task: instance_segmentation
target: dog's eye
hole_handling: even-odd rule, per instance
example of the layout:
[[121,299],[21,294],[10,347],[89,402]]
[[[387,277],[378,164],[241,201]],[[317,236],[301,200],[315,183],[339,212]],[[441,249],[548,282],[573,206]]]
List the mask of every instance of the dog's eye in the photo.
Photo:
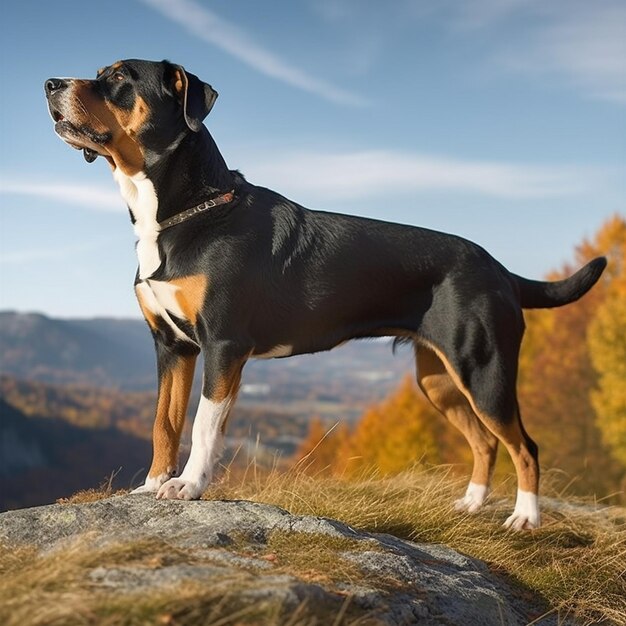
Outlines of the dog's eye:
[[120,82],[126,79],[125,74],[119,71],[116,71],[109,77],[112,82]]

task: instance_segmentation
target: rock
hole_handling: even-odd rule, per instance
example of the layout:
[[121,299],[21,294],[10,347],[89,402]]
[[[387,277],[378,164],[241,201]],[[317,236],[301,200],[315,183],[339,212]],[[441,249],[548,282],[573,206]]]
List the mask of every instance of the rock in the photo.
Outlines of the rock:
[[[113,567],[97,566],[89,572],[90,582],[98,588],[118,593],[128,593],[177,585],[190,580],[200,584],[219,585],[236,575],[255,581],[240,592],[250,602],[268,598],[278,599],[284,607],[294,609],[306,601],[313,612],[323,609],[329,614],[337,614],[349,595],[352,607],[363,613],[374,612],[371,623],[394,625],[408,624],[525,625],[541,613],[540,601],[528,603],[528,591],[517,589],[489,569],[487,565],[444,546],[415,543],[387,535],[359,532],[340,522],[318,517],[293,515],[275,506],[244,501],[158,501],[147,494],[118,496],[89,503],[45,506],[0,513],[0,541],[10,545],[33,545],[45,552],[63,550],[79,537],[88,533],[90,544],[96,547],[141,540],[157,540],[177,551],[178,558],[151,568],[127,565]],[[272,538],[281,534],[298,542],[304,537],[344,542],[351,547],[337,552],[335,561],[352,565],[360,575],[346,580],[305,576],[307,570],[315,571],[316,563],[301,563],[302,567],[281,569],[281,553],[262,556]],[[557,619],[545,618],[540,624],[557,624]]]

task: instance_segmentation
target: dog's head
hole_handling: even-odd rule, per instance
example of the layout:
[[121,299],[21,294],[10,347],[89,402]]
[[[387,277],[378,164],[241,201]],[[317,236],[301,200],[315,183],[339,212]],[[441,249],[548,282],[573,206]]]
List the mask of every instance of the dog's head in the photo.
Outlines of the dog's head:
[[83,151],[86,160],[91,163],[100,155],[106,157],[114,168],[118,167],[128,176],[143,170],[148,156],[162,154],[182,137],[183,133],[200,131],[204,119],[211,109],[217,97],[217,92],[182,67],[165,61],[159,62],[136,60],[124,60],[99,70],[95,79],[49,78],[44,85],[49,111],[55,123],[55,132],[69,145]]

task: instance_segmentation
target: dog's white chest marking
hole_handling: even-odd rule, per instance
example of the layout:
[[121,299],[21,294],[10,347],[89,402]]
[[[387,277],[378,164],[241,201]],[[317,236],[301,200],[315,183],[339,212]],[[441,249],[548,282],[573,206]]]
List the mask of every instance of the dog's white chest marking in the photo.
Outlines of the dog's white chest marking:
[[143,280],[150,277],[158,268],[161,263],[157,242],[159,230],[157,219],[158,200],[152,182],[141,172],[133,176],[127,176],[118,168],[112,173],[120,188],[121,194],[128,206],[135,220],[134,229],[138,239],[136,248],[139,264],[139,277]]
[[149,280],[162,263],[157,242],[159,231],[157,218],[158,200],[152,182],[141,172],[133,176],[127,176],[118,168],[112,173],[120,188],[121,194],[128,205],[135,221],[134,229],[138,239],[136,249],[139,265],[139,277],[141,281],[136,287],[137,293],[143,308],[153,316],[161,318],[171,327],[177,337],[189,341],[194,341],[179,329],[172,319],[172,315],[183,321],[189,321],[177,294],[181,287],[170,282]]
[[[171,315],[176,316],[179,320],[188,321],[177,297],[177,292],[181,289],[177,286],[166,282],[150,280],[146,280],[137,284],[135,288],[142,308],[147,318],[149,314],[155,318],[161,318],[173,331],[177,338],[186,341],[196,342],[179,328],[172,319]],[[156,325],[156,320],[152,322]],[[149,318],[148,322],[152,324]]]

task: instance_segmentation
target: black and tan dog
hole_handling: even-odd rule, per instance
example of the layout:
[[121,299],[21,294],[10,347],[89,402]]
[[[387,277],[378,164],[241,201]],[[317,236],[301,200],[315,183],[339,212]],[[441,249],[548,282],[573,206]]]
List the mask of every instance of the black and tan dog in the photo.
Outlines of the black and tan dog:
[[[414,343],[419,385],[434,406],[465,434],[474,454],[474,471],[466,493],[456,506],[475,512],[485,499],[499,441],[506,446],[518,473],[516,508],[504,524],[519,530],[539,527],[537,447],[523,429],[516,394],[518,355],[524,328],[522,308],[558,307],[582,297],[598,279],[607,262],[597,258],[565,281],[550,283],[529,280],[512,274],[479,246],[456,236],[414,227],[306,209],[274,192],[248,183],[239,173],[229,170],[203,122],[215,102],[217,92],[181,67],[167,62],[126,60],[101,69],[95,79],[51,79],[44,86],[56,133],[91,162],[99,156],[106,158],[128,206],[136,234],[139,267],[135,283],[137,298],[154,337],[158,363],[159,392],[153,438],[154,456],[146,481],[137,491],[157,492],[157,498],[198,499],[212,479],[213,467],[221,452],[226,421],[238,390],[243,366],[249,358],[272,358],[328,350],[352,338],[392,336]],[[177,475],[178,451],[197,354],[204,353],[203,391],[193,426],[191,454],[181,474]]]

